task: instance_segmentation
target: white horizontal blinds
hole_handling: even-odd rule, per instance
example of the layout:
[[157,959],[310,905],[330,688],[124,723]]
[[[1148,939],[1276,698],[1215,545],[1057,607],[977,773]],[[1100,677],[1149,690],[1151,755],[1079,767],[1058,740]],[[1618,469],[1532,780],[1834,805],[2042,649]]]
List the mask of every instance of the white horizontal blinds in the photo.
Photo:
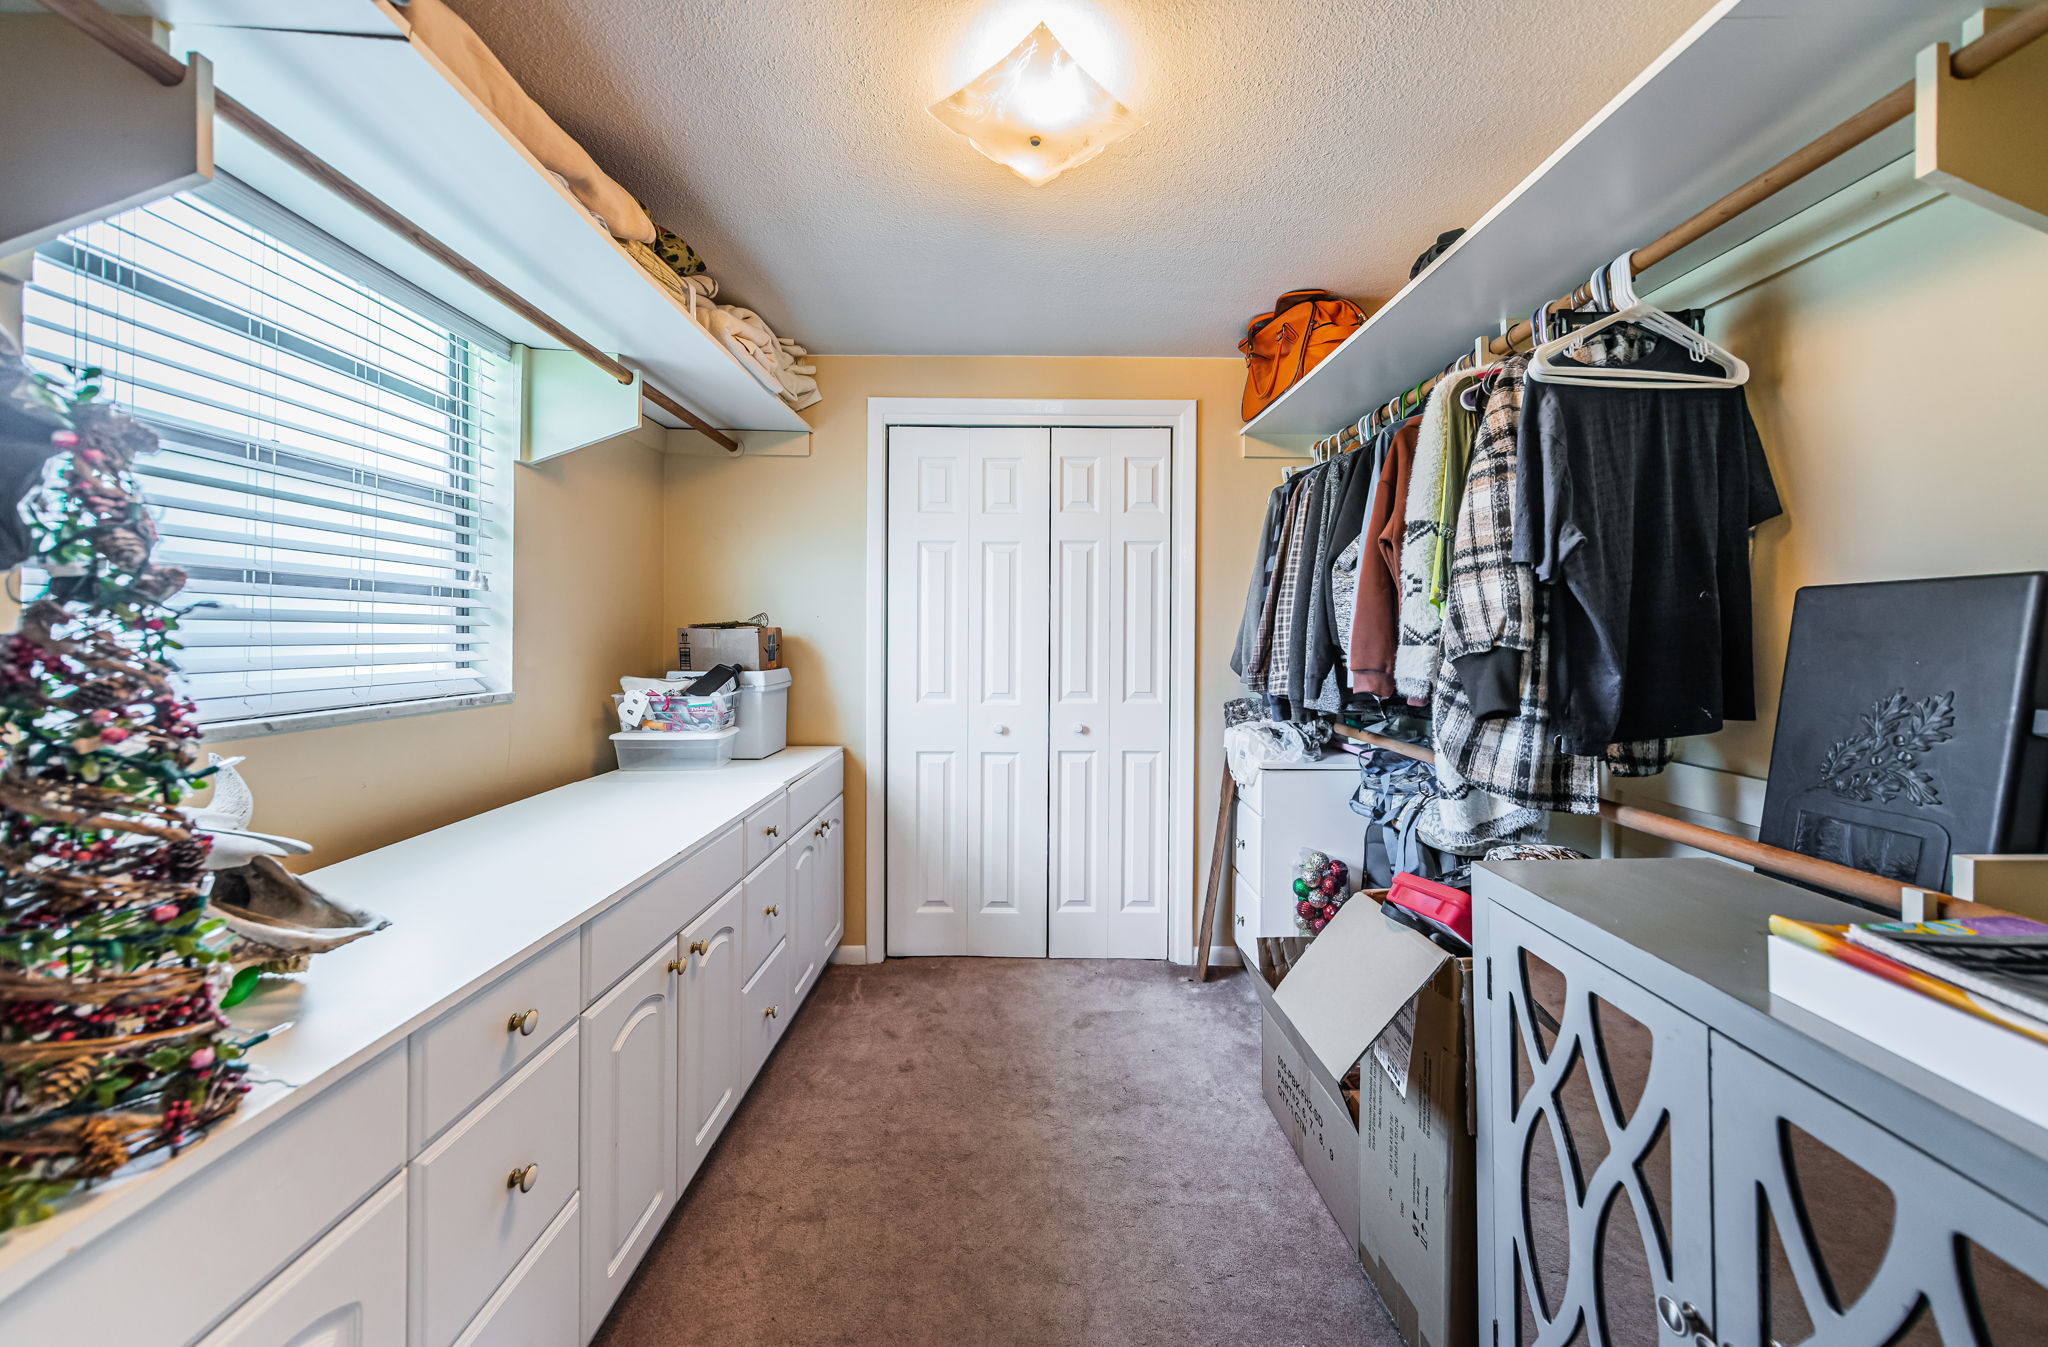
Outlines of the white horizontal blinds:
[[488,594],[493,524],[487,424],[501,361],[471,342],[208,202],[188,194],[88,226],[40,249],[25,304],[28,353],[42,361],[105,369],[112,396],[159,431],[164,449],[139,464],[163,536],[157,558],[190,572],[185,599],[213,601],[184,620],[182,661],[205,722],[490,692],[494,642],[508,641]]

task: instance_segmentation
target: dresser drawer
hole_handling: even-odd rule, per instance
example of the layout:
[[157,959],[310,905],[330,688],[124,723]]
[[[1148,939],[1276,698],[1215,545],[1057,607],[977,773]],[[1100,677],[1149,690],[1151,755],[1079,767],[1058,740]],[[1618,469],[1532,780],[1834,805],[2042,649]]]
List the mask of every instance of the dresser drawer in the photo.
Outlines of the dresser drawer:
[[757,867],[779,848],[789,836],[791,828],[787,794],[779,789],[774,797],[747,815],[742,826],[745,837],[745,866],[750,871]]
[[1264,879],[1260,865],[1263,854],[1263,838],[1264,828],[1260,815],[1248,810],[1241,801],[1235,812],[1233,851],[1233,863],[1236,869],[1258,880]]
[[581,1341],[578,1320],[581,1219],[579,1195],[566,1206],[462,1334],[454,1347],[574,1347]]
[[[550,1042],[512,1078],[457,1123],[411,1166],[411,1310],[413,1347],[449,1347],[577,1191],[579,1170],[580,1037],[573,1027]],[[529,1172],[529,1184],[525,1189],[510,1176]]]
[[1261,816],[1264,812],[1265,785],[1268,778],[1268,773],[1261,771],[1255,774],[1250,786],[1239,786],[1236,796],[1239,808]]
[[578,934],[573,933],[496,980],[410,1037],[415,1149],[429,1141],[473,1103],[537,1053],[565,1026],[573,1023],[583,1009]]
[[404,1175],[393,1179],[279,1275],[198,1347],[377,1347],[402,1342],[406,1329],[406,1204]]
[[777,947],[742,990],[737,1031],[742,1081],[749,1086],[786,1028],[794,1008],[791,995],[793,963],[787,945]]
[[[0,1306],[0,1342],[28,1347],[184,1347],[251,1294],[404,1165],[405,1141],[405,1051],[394,1048],[255,1136],[112,1230],[74,1252]],[[184,1165],[202,1160],[205,1147],[226,1145],[225,1132],[189,1151]],[[141,1289],[159,1284],[164,1294],[144,1294]]]
[[740,953],[743,978],[751,978],[789,933],[792,908],[788,851],[778,853],[746,878],[740,917]]
[[830,761],[790,785],[788,792],[788,817],[793,824],[813,818],[843,792],[843,757],[835,754]]
[[743,828],[736,824],[703,844],[588,925],[583,933],[587,1002],[594,1002],[633,969],[649,949],[674,936],[741,880],[745,872]]
[[1250,967],[1257,968],[1257,940],[1261,934],[1264,919],[1259,892],[1255,883],[1241,870],[1232,870],[1232,931],[1234,943],[1246,957]]

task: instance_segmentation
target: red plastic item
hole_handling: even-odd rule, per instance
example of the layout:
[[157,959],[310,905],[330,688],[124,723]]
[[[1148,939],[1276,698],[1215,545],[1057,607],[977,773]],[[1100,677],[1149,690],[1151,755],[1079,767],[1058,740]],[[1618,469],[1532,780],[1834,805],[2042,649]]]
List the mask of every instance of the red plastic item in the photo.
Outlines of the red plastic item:
[[1469,945],[1472,938],[1472,899],[1468,892],[1405,872],[1396,874],[1385,901],[1400,907],[1457,936]]

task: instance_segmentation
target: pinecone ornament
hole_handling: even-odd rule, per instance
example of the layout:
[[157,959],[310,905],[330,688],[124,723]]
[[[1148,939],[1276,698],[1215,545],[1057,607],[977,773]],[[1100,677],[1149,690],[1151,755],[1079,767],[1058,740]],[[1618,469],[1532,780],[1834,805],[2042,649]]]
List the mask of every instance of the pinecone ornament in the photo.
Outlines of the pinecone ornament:
[[37,1106],[58,1106],[69,1103],[94,1082],[96,1070],[92,1060],[75,1058],[55,1064],[38,1074],[30,1089],[30,1101]]

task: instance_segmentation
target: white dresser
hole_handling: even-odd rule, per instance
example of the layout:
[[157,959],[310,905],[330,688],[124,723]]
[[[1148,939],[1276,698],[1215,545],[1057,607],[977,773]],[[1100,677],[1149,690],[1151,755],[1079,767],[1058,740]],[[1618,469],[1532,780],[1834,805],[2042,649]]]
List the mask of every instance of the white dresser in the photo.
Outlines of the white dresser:
[[843,928],[842,754],[836,749],[795,748],[763,760],[705,773],[608,773],[314,872],[319,887],[392,917],[390,929],[318,960],[306,978],[235,1011],[240,1026],[291,1025],[251,1054],[251,1081],[262,1082],[239,1115],[178,1159],[104,1185],[43,1222],[0,1237],[0,1342],[17,1347],[578,1347],[592,1337],[838,945]]
[[1267,764],[1249,786],[1240,790],[1235,808],[1233,882],[1233,939],[1251,967],[1258,967],[1257,938],[1297,935],[1294,883],[1302,849],[1319,850],[1347,864],[1355,888],[1364,858],[1365,820],[1348,806],[1359,779],[1356,758],[1338,752],[1313,762]]

